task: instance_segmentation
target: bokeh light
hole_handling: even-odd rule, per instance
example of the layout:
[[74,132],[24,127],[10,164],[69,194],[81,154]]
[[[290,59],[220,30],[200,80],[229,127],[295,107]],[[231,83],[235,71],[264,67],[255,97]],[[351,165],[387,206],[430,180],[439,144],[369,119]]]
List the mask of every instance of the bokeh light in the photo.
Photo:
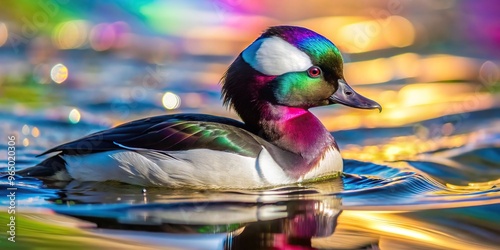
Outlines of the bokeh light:
[[93,49],[97,51],[103,51],[108,50],[115,47],[122,47],[126,45],[127,39],[124,39],[131,36],[125,36],[128,32],[129,28],[128,24],[124,22],[115,22],[113,23],[101,23],[96,25],[91,29],[89,38],[90,44]]
[[26,124],[22,126],[21,132],[25,135],[29,135],[30,133],[30,127]]
[[403,17],[399,16],[391,16],[387,22],[387,24],[384,28],[386,29],[383,33],[385,39],[391,46],[398,47],[405,47],[413,44],[415,37],[415,30],[411,22],[407,19]]
[[90,36],[90,43],[92,48],[97,51],[102,51],[110,49],[114,43],[116,39],[116,34],[113,28],[110,24],[104,23],[95,26],[91,29]]
[[31,135],[36,138],[37,137],[41,136],[40,135],[40,131],[37,127],[33,127],[31,131]]
[[7,27],[5,23],[0,22],[0,47],[4,45],[8,40],[8,37],[9,35]]
[[171,110],[171,109],[175,109],[179,107],[181,103],[181,100],[179,96],[171,92],[167,92],[163,95],[162,99],[162,103],[165,108]]
[[483,85],[484,84],[487,87],[492,87],[500,81],[500,69],[497,64],[491,61],[486,61],[481,65],[479,75],[479,79]]
[[379,19],[358,21],[347,24],[340,28],[336,37],[339,41],[339,44],[345,47],[346,51],[350,53],[360,53],[394,47],[405,47],[413,44],[415,36],[415,30],[411,22],[405,18],[400,16],[391,16],[384,19]]
[[68,70],[66,66],[62,64],[57,64],[53,66],[50,72],[51,79],[55,82],[59,84],[64,82],[68,77]]
[[52,36],[52,40],[55,46],[60,49],[73,49],[80,48],[86,44],[88,39],[89,28],[90,26],[88,22],[84,20],[73,20],[66,22],[62,23],[54,28]]
[[68,118],[69,122],[75,124],[79,122],[81,118],[81,115],[79,111],[77,111],[79,110],[75,108],[73,109],[69,112]]

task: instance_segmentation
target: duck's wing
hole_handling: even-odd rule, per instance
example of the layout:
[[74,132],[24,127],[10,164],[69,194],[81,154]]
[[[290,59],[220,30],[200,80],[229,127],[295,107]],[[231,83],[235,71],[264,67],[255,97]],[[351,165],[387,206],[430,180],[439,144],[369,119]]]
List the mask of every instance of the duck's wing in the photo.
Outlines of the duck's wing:
[[243,156],[256,157],[262,149],[263,140],[245,129],[245,124],[232,119],[208,115],[194,114],[178,114],[176,115],[166,115],[147,118],[126,123],[113,128],[92,134],[77,140],[66,143],[53,148],[40,155],[43,155],[54,152],[60,152],[67,155],[80,155],[99,152],[122,149],[143,149],[160,152],[175,151],[194,149],[208,149],[235,153]]

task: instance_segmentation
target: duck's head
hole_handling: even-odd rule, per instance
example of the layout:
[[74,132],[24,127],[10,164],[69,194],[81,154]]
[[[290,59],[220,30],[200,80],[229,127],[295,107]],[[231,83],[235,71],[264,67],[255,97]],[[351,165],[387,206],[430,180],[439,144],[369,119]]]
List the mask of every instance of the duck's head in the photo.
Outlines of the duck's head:
[[239,55],[229,68],[223,80],[223,89],[224,103],[233,106],[242,119],[246,122],[252,119],[262,106],[273,105],[304,109],[338,103],[352,107],[364,109],[377,109],[381,110],[381,106],[376,102],[356,93],[346,82],[343,75],[343,59],[338,49],[331,41],[319,34],[306,28],[291,26],[275,26],[268,29]]

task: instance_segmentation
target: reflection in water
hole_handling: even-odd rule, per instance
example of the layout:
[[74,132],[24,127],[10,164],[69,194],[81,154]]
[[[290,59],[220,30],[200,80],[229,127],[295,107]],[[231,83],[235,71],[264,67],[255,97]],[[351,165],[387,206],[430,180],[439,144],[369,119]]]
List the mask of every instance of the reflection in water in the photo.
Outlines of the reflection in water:
[[[112,229],[157,232],[165,233],[165,237],[170,238],[169,234],[199,234],[201,238],[206,234],[227,234],[219,243],[230,249],[287,249],[292,245],[310,246],[312,237],[329,237],[334,231],[341,206],[341,199],[335,196],[319,194],[317,187],[330,186],[330,192],[341,192],[342,179],[338,178],[328,182],[309,187],[290,187],[261,191],[229,191],[221,192],[189,190],[171,190],[167,195],[163,188],[150,188],[143,192],[142,188],[118,183],[111,184],[107,183],[50,183],[54,187],[64,188],[52,200],[56,203],[64,203],[70,205],[52,207],[57,213],[74,217],[94,223],[98,228],[107,230]],[[113,203],[117,201],[121,204],[111,205],[74,205],[81,203],[89,204],[96,203]]]
[[332,198],[321,201],[302,200],[299,202],[294,201],[286,202],[287,217],[266,221],[262,221],[248,224],[242,232],[228,240],[225,245],[225,249],[301,249],[296,246],[300,246],[304,249],[311,247],[311,239],[318,237],[326,237],[332,235],[335,229],[338,217],[341,212],[340,207],[340,199],[336,198]]
[[[391,213],[380,211],[344,211],[338,219],[338,224],[336,230],[331,236],[324,238],[317,238],[312,240],[313,247],[335,249],[358,249],[370,245],[375,245],[382,249],[498,249],[500,239],[493,236],[500,233],[498,227],[499,219],[495,211],[500,209],[499,205],[459,208],[440,210],[433,210],[410,212],[401,212]],[[473,214],[481,214],[488,217],[491,221],[487,223],[478,223],[477,219],[473,219]]]
[[[148,189],[144,194],[141,187],[120,184],[86,183],[71,183],[53,200],[57,203],[65,202],[69,206],[51,206],[57,213],[67,215],[95,223],[101,235],[153,244],[160,244],[164,247],[184,246],[190,248],[219,249],[223,246],[227,249],[307,249],[311,248],[348,249],[493,249],[500,243],[498,237],[492,237],[500,232],[497,226],[500,221],[498,214],[499,205],[482,205],[470,203],[454,208],[453,204],[445,202],[440,206],[432,203],[433,210],[422,210],[417,206],[376,207],[372,209],[354,210],[345,202],[353,199],[348,192],[357,181],[356,188],[363,191],[355,191],[357,197],[369,204],[372,190],[378,186],[383,187],[384,179],[364,181],[346,177],[302,187],[290,187],[261,191],[235,191],[215,192],[180,190],[171,190],[169,194],[160,189]],[[397,176],[403,173],[379,166],[371,165],[382,177]],[[330,194],[319,193],[327,185],[348,189],[332,189]],[[119,197],[119,204],[71,205],[77,203],[112,203]],[[148,237],[160,238],[164,241],[151,243]],[[141,231],[130,238],[128,231]],[[383,195],[378,200],[383,204],[388,204]],[[431,196],[427,199],[435,199],[440,196]],[[116,229],[125,230],[117,234]],[[443,197],[451,197],[446,192]],[[425,203],[418,199],[415,203]],[[480,219],[478,214],[488,219]],[[205,239],[210,235],[210,243]],[[473,194],[469,191],[465,196]],[[407,191],[401,190],[401,195]]]

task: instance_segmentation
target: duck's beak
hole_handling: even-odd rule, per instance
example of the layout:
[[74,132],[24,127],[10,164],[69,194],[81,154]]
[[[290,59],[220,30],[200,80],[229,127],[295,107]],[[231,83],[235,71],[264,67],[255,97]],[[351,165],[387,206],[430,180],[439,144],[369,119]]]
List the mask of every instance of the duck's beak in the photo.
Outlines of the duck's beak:
[[338,82],[338,89],[329,98],[330,103],[337,103],[345,105],[351,107],[363,109],[378,109],[380,113],[383,110],[380,104],[359,94],[352,89],[342,78]]

